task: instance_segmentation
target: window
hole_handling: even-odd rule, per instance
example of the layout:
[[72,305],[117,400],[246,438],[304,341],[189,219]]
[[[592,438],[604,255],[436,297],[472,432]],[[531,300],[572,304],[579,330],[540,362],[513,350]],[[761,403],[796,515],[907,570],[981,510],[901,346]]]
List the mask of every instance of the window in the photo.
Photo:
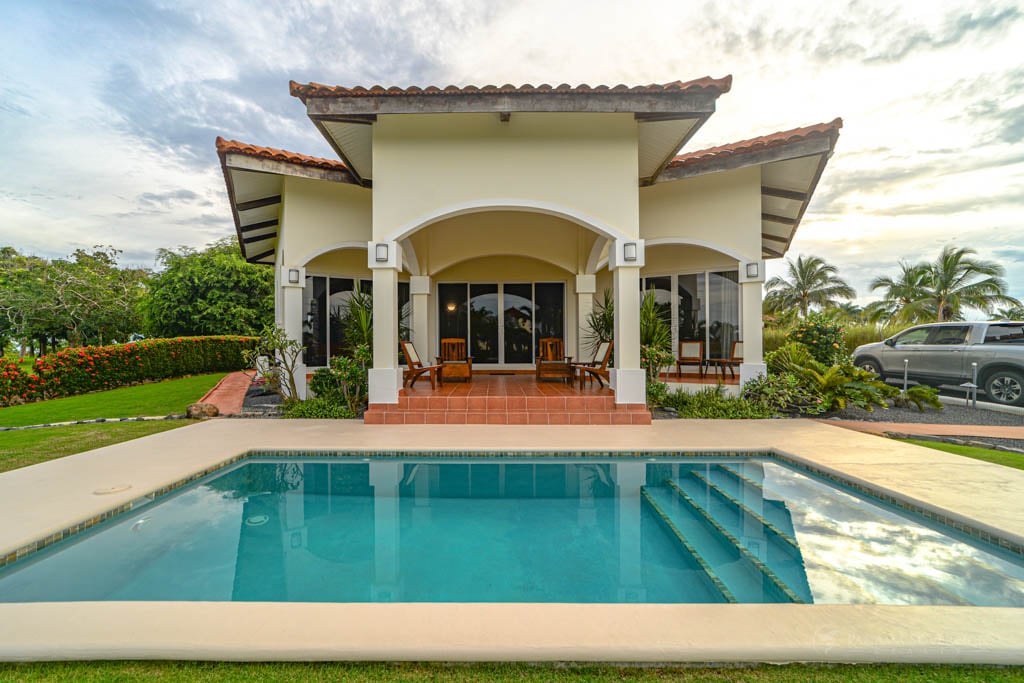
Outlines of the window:
[[[350,302],[358,292],[372,296],[372,280],[341,277],[332,277],[312,275],[307,276],[303,293],[303,361],[307,366],[316,367],[326,366],[331,356],[343,354],[349,350],[349,342],[344,335],[344,322],[349,313]],[[408,324],[410,306],[409,282],[398,282],[398,300],[400,339],[409,339]]]
[[740,288],[737,271],[714,271],[642,278],[642,291],[654,291],[658,307],[663,309],[666,319],[673,321],[673,349],[678,349],[679,341],[703,341],[707,358],[724,358],[729,356],[733,341],[740,341]]
[[986,332],[984,343],[989,344],[1024,344],[1024,325],[1019,324],[997,324],[989,325]]
[[968,333],[970,328],[966,326],[937,326],[933,328],[927,343],[935,345],[961,345],[966,343]]
[[895,338],[896,345],[921,345],[926,344],[930,333],[933,328],[931,327],[913,328]]

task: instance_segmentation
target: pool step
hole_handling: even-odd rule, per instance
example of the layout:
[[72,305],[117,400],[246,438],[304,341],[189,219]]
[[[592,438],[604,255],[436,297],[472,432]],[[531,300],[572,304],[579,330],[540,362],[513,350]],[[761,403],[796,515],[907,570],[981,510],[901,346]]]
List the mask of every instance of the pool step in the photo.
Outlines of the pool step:
[[[708,478],[724,490],[739,499],[746,499],[747,495],[762,501],[762,509],[760,513],[763,517],[784,532],[795,538],[791,515],[784,501],[768,497],[761,481],[756,481],[743,472],[736,469],[732,465],[720,464],[709,471]],[[763,465],[758,465],[758,470],[763,480]]]
[[737,511],[754,520],[762,527],[786,546],[792,550],[799,552],[799,545],[795,538],[789,533],[783,531],[739,500],[728,493],[722,488],[697,471],[691,471],[690,475]]

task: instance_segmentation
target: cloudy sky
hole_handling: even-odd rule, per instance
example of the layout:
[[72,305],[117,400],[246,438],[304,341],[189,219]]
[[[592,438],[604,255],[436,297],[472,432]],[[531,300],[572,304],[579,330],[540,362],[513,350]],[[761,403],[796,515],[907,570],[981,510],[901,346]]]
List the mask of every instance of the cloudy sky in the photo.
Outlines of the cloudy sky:
[[372,2],[135,0],[79,2],[0,0],[0,220],[0,244],[52,258],[101,243],[119,247],[128,263],[152,266],[157,247],[200,246],[234,232],[213,142],[216,135],[327,157],[334,155],[288,92],[288,79],[346,85],[419,85],[531,83],[640,84],[734,74],[733,91],[719,98],[718,111],[690,143],[691,150],[843,116],[845,129],[788,256],[815,254],[837,265],[867,302],[867,281],[879,274],[895,274],[898,260],[932,259],[946,243],[969,247],[1005,265],[1013,296],[1024,296],[1024,4],[1015,2],[863,1],[808,2],[707,0],[561,2],[557,0]]

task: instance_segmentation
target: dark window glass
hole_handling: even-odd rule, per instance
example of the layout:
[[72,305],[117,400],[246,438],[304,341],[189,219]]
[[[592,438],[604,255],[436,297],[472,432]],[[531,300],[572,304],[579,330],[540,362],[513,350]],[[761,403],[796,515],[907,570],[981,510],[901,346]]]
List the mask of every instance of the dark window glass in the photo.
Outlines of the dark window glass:
[[470,317],[470,330],[471,338],[468,352],[473,358],[475,363],[499,363],[498,334],[499,309],[498,302],[498,284],[471,284],[469,305]]
[[909,330],[899,335],[896,339],[896,344],[903,345],[921,345],[926,344],[933,327],[922,327]]
[[739,340],[739,294],[738,273],[734,271],[708,273],[708,291],[709,295],[708,310],[708,358],[726,358],[730,356],[733,342]]
[[1000,324],[996,325],[991,325],[987,328],[984,343],[997,344],[1024,344],[1024,325],[1018,324]]
[[411,340],[411,306],[410,283],[406,282],[398,282],[398,305],[399,327],[399,337],[401,341],[407,341]]
[[535,288],[535,315],[537,338],[564,338],[564,283],[536,283]]
[[504,362],[509,363],[533,363],[533,318],[532,285],[528,284],[505,284],[503,288],[504,300]]
[[467,283],[443,283],[438,285],[439,338],[458,338],[467,339]]
[[329,343],[328,354],[332,356],[344,353],[345,343],[343,332],[343,322],[348,313],[349,303],[354,285],[353,278],[337,278],[331,277],[329,281]]
[[941,345],[962,345],[966,343],[967,335],[969,330],[969,326],[938,326],[933,328],[931,333],[927,341],[928,344]]
[[666,276],[664,277],[655,277],[645,278],[644,285],[644,292],[654,292],[655,300],[659,315],[667,324],[671,322],[671,277]]
[[327,362],[327,278],[320,276],[307,276],[303,296],[304,309],[303,328],[303,338],[302,342],[305,348],[303,360],[307,366],[325,366]]
[[677,295],[678,299],[678,333],[680,341],[689,340],[705,341],[706,326],[705,321],[705,273],[678,275]]

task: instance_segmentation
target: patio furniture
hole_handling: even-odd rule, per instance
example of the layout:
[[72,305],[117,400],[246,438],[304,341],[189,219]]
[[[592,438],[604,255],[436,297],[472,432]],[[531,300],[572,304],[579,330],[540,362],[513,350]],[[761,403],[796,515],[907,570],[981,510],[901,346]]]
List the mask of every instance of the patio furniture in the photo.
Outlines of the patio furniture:
[[704,377],[706,368],[704,354],[704,341],[683,340],[679,342],[678,357],[676,364],[676,372],[677,378],[681,377],[681,368],[685,365],[698,365],[700,379]]
[[403,388],[407,383],[410,388],[414,385],[416,380],[424,374],[428,375],[431,383],[432,389],[436,389],[438,381],[444,382],[439,374],[440,370],[440,366],[436,365],[423,365],[412,343],[408,341],[401,341],[400,345],[408,367],[403,374]]
[[560,338],[543,338],[538,340],[538,354],[536,362],[536,381],[543,379],[557,379],[572,382],[576,368],[572,363],[572,357],[564,355],[564,341]]
[[604,381],[609,380],[609,372],[607,367],[612,355],[613,347],[613,342],[607,341],[599,344],[596,350],[593,361],[575,364],[577,371],[581,390],[586,380],[592,381],[596,378],[600,386],[604,388]]
[[441,338],[440,356],[436,359],[441,368],[441,375],[444,380],[463,379],[467,382],[472,382],[472,357],[467,355],[465,338]]
[[724,379],[726,369],[732,378],[736,376],[735,369],[739,366],[743,359],[743,341],[733,341],[731,346],[730,357],[726,358],[720,358],[708,359],[707,363],[709,367],[715,367],[716,377],[720,372]]

